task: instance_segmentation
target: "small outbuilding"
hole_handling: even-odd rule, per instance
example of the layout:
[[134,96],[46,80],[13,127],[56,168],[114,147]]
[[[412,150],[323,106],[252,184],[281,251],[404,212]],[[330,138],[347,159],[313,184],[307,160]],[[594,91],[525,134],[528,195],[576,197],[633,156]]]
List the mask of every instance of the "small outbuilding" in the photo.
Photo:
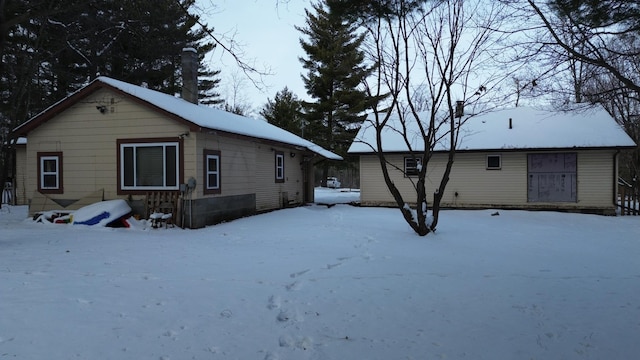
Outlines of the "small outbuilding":
[[[100,200],[126,199],[136,214],[149,216],[149,196],[173,201],[180,214],[175,221],[185,227],[196,228],[260,212],[314,202],[314,164],[325,159],[341,160],[340,156],[298,136],[268,123],[197,104],[197,99],[188,102],[184,93],[181,98],[106,77],[98,77],[86,86],[42,112],[13,131],[26,139],[26,144],[16,148],[16,191],[18,202],[30,205],[30,213],[60,208],[73,209]],[[187,89],[196,94],[195,88]]]
[[[452,208],[482,208],[541,209],[615,214],[617,203],[618,156],[620,152],[637,146],[634,142],[605,110],[599,107],[562,111],[550,111],[519,107],[460,118],[462,125],[453,167],[441,206]],[[370,119],[361,128],[348,152],[360,158],[361,203],[365,205],[394,206],[395,202],[384,181],[376,151],[376,135]],[[391,125],[382,132],[382,148],[388,161],[392,179],[407,201],[415,200],[413,183],[417,176],[417,161],[411,153],[403,136]],[[439,184],[447,161],[447,136],[435,146],[427,171],[427,192],[432,194]],[[415,143],[411,148],[416,155],[422,151],[422,140],[417,131],[408,130],[408,141]],[[428,201],[433,202],[433,194]]]

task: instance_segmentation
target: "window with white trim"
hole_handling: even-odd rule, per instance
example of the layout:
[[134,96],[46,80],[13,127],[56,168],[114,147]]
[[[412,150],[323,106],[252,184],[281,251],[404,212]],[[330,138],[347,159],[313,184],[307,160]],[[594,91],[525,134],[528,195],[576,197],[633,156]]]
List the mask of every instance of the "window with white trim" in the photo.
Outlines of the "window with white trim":
[[157,142],[155,143],[120,143],[120,185],[122,190],[179,190],[179,142]]
[[205,190],[204,190],[206,194],[219,193],[221,192],[220,161],[221,155],[221,151],[208,150],[204,150],[204,176]]
[[285,177],[284,160],[284,152],[279,151],[275,151],[275,181],[276,183],[280,183],[284,182]]
[[500,170],[501,168],[501,155],[487,155],[486,165],[486,169],[489,170]]
[[51,153],[37,153],[38,161],[38,190],[43,193],[62,193],[63,189],[62,184],[62,152],[53,152]]

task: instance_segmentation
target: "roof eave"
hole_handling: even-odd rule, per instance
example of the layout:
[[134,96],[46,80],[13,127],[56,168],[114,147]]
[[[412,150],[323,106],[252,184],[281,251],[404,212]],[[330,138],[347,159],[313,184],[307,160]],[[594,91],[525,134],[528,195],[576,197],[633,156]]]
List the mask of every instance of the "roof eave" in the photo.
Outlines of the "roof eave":
[[[563,147],[544,147],[510,148],[495,148],[473,149],[455,149],[456,153],[467,153],[490,152],[512,152],[535,151],[555,151],[597,150],[633,150],[638,148],[638,146],[628,145],[618,145],[616,146],[585,146]],[[385,154],[397,154],[418,153],[423,151],[421,150],[416,150],[412,151],[406,150],[396,150],[392,151],[384,151]],[[377,154],[377,151],[355,151],[351,152],[347,152],[351,155],[372,155]],[[433,150],[432,153],[448,153],[450,150]]]
[[13,133],[17,135],[26,137],[29,133],[42,124],[46,122],[73,106],[79,101],[87,97],[100,89],[107,89],[125,97],[137,103],[150,108],[163,114],[168,117],[173,119],[189,127],[190,131],[197,131],[200,127],[194,123],[175,114],[129,93],[102,81],[95,79],[91,83],[46,109],[34,117],[14,129]]
[[88,85],[55,103],[27,121],[13,129],[13,133],[17,136],[25,137],[33,130],[42,124],[48,121],[71,107],[80,100],[88,96],[97,90],[100,86],[98,81],[94,80]]

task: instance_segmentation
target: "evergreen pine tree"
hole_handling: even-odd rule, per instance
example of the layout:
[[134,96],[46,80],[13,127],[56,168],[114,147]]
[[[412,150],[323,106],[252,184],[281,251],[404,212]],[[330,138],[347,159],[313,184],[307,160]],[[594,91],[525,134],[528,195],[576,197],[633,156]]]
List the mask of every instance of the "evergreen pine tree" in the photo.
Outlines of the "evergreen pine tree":
[[57,101],[65,97],[99,75],[104,75],[171,94],[179,93],[181,86],[181,54],[184,47],[196,48],[200,58],[200,96],[202,104],[217,104],[222,102],[216,88],[219,82],[219,71],[213,71],[204,66],[204,56],[216,46],[207,40],[207,30],[195,26],[199,17],[186,11],[195,4],[195,0],[31,0],[13,0],[8,2],[0,2],[0,57],[0,93],[2,97],[0,104],[0,165],[2,169],[0,180],[7,176],[10,154],[8,135],[12,129]]
[[274,100],[268,99],[268,102],[260,112],[261,115],[270,123],[295,134],[304,137],[304,130],[302,114],[302,101],[286,87],[276,94]]
[[[181,86],[181,52],[184,47],[194,47],[200,56],[200,78],[199,87],[203,104],[216,104],[222,101],[215,90],[219,83],[219,71],[213,71],[204,66],[204,56],[216,46],[212,43],[205,41],[208,35],[204,29],[194,30],[197,17],[183,11],[195,5],[195,0],[94,0],[90,1],[72,1],[69,6],[60,6],[56,12],[43,10],[33,14],[32,18],[9,29],[5,37],[3,63],[2,82],[30,84],[31,89],[20,89],[21,94],[6,94],[14,99],[11,103],[12,109],[21,109],[18,118],[23,121],[86,84],[88,80],[103,75],[171,94],[179,93]],[[2,113],[14,110],[2,108]],[[7,86],[8,92],[12,92],[14,88]]]
[[[315,14],[306,9],[306,27],[296,27],[308,40],[301,39],[300,44],[308,57],[300,59],[308,73],[303,78],[307,93],[316,101],[304,103],[306,121],[308,125],[305,131],[305,137],[332,151],[344,156],[364,117],[363,113],[368,101],[366,93],[361,88],[363,81],[369,73],[369,69],[364,65],[364,52],[359,49],[364,40],[364,34],[357,34],[357,26],[345,20],[345,18],[332,13],[326,9],[326,3],[313,4]],[[330,163],[325,163],[322,174],[323,184],[328,175]]]

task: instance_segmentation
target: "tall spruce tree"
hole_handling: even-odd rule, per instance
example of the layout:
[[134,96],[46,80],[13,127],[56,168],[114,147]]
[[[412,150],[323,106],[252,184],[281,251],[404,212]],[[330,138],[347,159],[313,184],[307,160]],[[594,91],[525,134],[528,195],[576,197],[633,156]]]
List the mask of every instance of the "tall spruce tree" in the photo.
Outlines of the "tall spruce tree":
[[260,115],[264,117],[269,123],[277,126],[300,136],[304,136],[304,123],[302,109],[302,101],[286,87],[276,94],[274,100],[268,99],[268,102],[260,112]]
[[[368,98],[362,86],[364,80],[370,71],[365,65],[365,56],[360,47],[366,35],[357,33],[357,26],[349,22],[343,17],[329,12],[326,1],[312,5],[313,12],[306,10],[306,27],[296,27],[307,39],[300,39],[300,44],[308,57],[300,59],[307,72],[303,79],[307,93],[316,101],[304,103],[306,123],[305,137],[339,154],[344,156],[364,117],[363,113],[368,104]],[[323,185],[328,175],[331,164],[325,161],[322,176]]]

